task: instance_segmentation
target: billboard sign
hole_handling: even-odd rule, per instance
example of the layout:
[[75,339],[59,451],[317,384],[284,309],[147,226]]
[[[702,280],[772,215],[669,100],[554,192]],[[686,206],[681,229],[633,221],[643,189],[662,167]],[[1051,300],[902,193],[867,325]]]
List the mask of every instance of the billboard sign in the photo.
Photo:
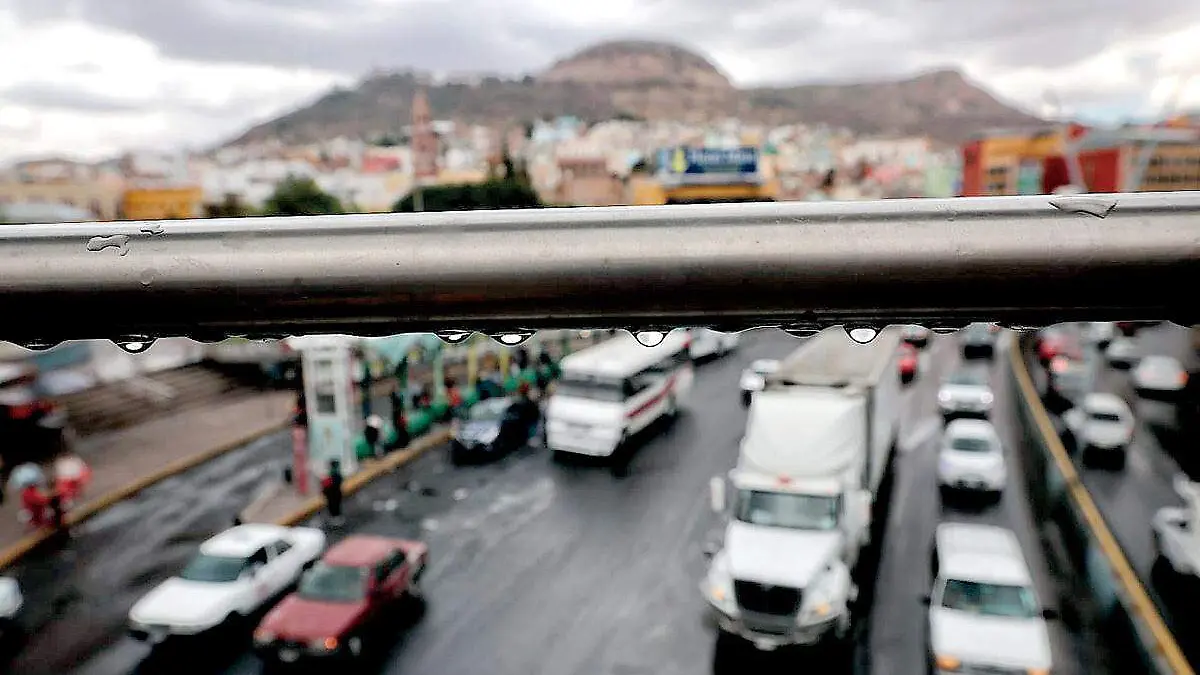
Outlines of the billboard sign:
[[759,157],[758,148],[753,146],[743,146],[728,148],[696,147],[680,147],[660,149],[658,159],[659,170],[665,177],[681,182],[740,182],[750,179],[757,179],[759,171]]

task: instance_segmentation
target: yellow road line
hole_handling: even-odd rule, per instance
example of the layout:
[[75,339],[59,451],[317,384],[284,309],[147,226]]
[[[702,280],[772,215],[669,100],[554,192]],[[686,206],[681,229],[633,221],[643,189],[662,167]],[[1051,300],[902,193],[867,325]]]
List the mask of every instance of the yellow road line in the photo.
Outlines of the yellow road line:
[[1015,348],[1009,350],[1012,368],[1022,395],[1028,404],[1045,444],[1066,482],[1069,493],[1083,515],[1101,550],[1115,573],[1132,605],[1128,609],[1136,615],[1132,618],[1143,620],[1155,643],[1147,646],[1165,661],[1176,675],[1195,675],[1193,670],[1121,549],[1088,491],[1084,486],[1036,391],[1024,360],[1023,352],[1018,343]]

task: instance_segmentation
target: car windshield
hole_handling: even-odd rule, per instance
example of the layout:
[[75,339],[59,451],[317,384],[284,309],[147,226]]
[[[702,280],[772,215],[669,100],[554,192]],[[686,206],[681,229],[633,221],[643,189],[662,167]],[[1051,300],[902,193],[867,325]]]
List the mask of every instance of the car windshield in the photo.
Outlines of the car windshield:
[[1029,588],[1021,586],[985,583],[953,579],[948,579],[942,593],[941,606],[949,609],[987,616],[1019,618],[1034,618],[1037,614],[1037,606],[1032,592]]
[[199,554],[188,564],[180,574],[180,578],[190,581],[205,582],[231,582],[236,580],[244,569],[248,567],[247,558],[218,556]]
[[993,445],[985,438],[965,436],[960,436],[951,439],[950,446],[953,450],[966,452],[983,453],[990,451]]
[[1103,422],[1109,422],[1118,423],[1122,421],[1121,416],[1112,412],[1092,411],[1089,416],[1091,420]]
[[496,421],[500,420],[507,409],[509,404],[507,400],[503,399],[495,399],[478,403],[471,408],[466,416],[468,420],[473,422]]
[[750,490],[741,490],[738,498],[737,517],[741,521],[758,525],[796,529],[819,530],[831,530],[837,527],[840,498],[836,496],[782,493]]
[[609,380],[603,380],[579,374],[565,374],[555,387],[555,394],[565,396],[612,402],[623,402],[626,398],[621,381]]
[[965,385],[980,386],[985,385],[987,381],[985,372],[978,370],[959,370],[951,374],[947,380],[948,384],[959,385]]
[[298,589],[298,595],[304,599],[327,602],[356,602],[364,597],[366,590],[367,570],[359,567],[326,565],[322,563],[315,566],[302,577]]

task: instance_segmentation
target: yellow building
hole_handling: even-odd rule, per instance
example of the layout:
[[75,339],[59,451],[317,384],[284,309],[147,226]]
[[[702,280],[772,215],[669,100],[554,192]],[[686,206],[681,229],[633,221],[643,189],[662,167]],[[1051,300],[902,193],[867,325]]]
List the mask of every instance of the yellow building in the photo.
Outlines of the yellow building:
[[124,219],[136,220],[179,219],[201,217],[203,213],[202,203],[203,195],[200,186],[172,186],[170,187],[139,187],[126,190],[121,201],[121,214]]
[[98,220],[113,220],[118,218],[123,187],[121,180],[111,177],[55,180],[0,180],[0,208],[5,204],[59,204],[85,210]]

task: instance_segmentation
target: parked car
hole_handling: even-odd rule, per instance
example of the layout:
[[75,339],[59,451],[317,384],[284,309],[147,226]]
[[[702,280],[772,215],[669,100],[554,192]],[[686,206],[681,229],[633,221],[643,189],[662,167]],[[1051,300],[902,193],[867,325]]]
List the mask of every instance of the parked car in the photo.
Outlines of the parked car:
[[1107,458],[1109,464],[1118,467],[1124,467],[1126,451],[1132,440],[1136,424],[1134,416],[1123,399],[1112,393],[1093,393],[1085,397],[1083,404],[1064,413],[1063,419],[1080,452],[1080,459],[1085,464],[1092,463],[1097,456]]
[[497,457],[523,447],[536,432],[540,415],[537,409],[536,403],[516,397],[484,399],[471,407],[452,423],[452,434],[450,446],[451,462],[457,464]]
[[989,417],[994,401],[994,395],[988,382],[988,372],[983,367],[961,366],[951,373],[939,389],[937,396],[939,407],[944,418],[948,419],[961,416],[974,417]]
[[1179,395],[1186,388],[1189,375],[1177,359],[1163,355],[1149,355],[1141,358],[1132,374],[1133,382],[1136,392],[1144,398],[1169,398]]
[[1200,578],[1200,539],[1196,535],[1196,529],[1200,513],[1200,484],[1192,482],[1185,475],[1177,475],[1174,481],[1174,489],[1185,504],[1180,507],[1167,506],[1159,509],[1152,518],[1151,524],[1156,563],[1165,562],[1177,574]]
[[931,564],[934,578],[931,594],[922,599],[928,606],[929,673],[998,673],[1047,674],[1052,672],[1053,660],[1047,621],[1058,618],[1057,612],[1041,605],[1032,578],[1016,537],[1010,530],[988,525],[960,523],[942,523],[937,527]]
[[1007,480],[1007,469],[1002,446],[999,437],[991,423],[985,420],[967,419],[958,419],[949,423],[945,430],[939,454],[937,473],[939,486],[944,493],[955,491],[986,494],[998,499],[1005,487]]
[[778,370],[780,363],[777,359],[759,359],[754,361],[741,374],[739,384],[743,406],[749,406],[754,393],[763,389],[766,377]]
[[384,642],[406,602],[423,599],[420,582],[428,561],[428,548],[423,542],[366,535],[352,535],[331,548],[301,579],[295,592],[289,595],[265,616],[254,633],[255,651],[270,667],[308,661],[325,662],[336,659],[354,659],[362,656],[375,641]]
[[302,571],[318,559],[325,547],[325,535],[320,529],[301,527],[290,528],[267,524],[244,524],[226,530],[201,544],[199,552],[179,574],[163,582],[136,602],[129,613],[130,634],[137,639],[157,644],[172,636],[196,636],[216,629],[234,627],[243,619],[266,607],[295,584]]
[[1124,369],[1131,368],[1140,360],[1140,350],[1138,344],[1132,337],[1116,337],[1110,343],[1105,352],[1106,359],[1111,366]]
[[698,328],[690,331],[691,337],[689,348],[689,354],[694,361],[700,361],[711,358],[724,356],[738,347],[740,340],[740,335],[736,332],[721,332],[706,328]]

